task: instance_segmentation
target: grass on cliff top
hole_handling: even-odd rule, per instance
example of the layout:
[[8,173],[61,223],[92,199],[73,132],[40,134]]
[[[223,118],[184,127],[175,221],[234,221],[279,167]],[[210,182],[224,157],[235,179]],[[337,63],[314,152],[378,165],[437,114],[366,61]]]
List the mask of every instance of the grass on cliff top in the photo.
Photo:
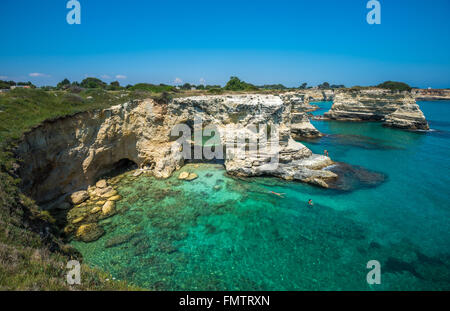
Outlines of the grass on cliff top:
[[[77,94],[62,92],[47,92],[42,90],[26,89],[16,89],[6,93],[0,93],[0,290],[137,290],[138,288],[121,281],[106,281],[110,276],[104,272],[82,265],[81,272],[81,285],[68,285],[66,281],[66,264],[70,258],[77,258],[77,252],[66,245],[57,237],[52,234],[52,220],[49,214],[40,210],[34,201],[22,194],[18,186],[20,181],[12,172],[15,162],[11,149],[24,132],[39,124],[44,120],[72,114],[83,111],[104,108],[133,99],[151,97],[149,93],[137,92],[107,92],[100,90],[87,90]],[[46,234],[46,227],[50,228],[50,234]]]

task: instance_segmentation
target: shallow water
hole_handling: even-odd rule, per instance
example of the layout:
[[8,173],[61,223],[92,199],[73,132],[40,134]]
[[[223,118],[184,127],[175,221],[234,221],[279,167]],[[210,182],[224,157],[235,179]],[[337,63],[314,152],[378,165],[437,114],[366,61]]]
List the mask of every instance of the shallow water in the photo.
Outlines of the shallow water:
[[[334,160],[362,167],[368,170],[381,173],[385,178],[372,187],[357,184],[352,186],[352,191],[326,190],[303,184],[270,178],[235,179],[226,175],[222,166],[213,164],[187,165],[181,171],[197,172],[199,178],[190,182],[176,180],[179,172],[167,180],[157,180],[152,177],[125,177],[117,190],[125,198],[117,203],[120,214],[102,221],[107,234],[93,243],[71,242],[81,251],[87,263],[103,268],[116,277],[150,289],[165,290],[421,290],[450,289],[450,210],[449,201],[450,163],[448,159],[450,148],[450,102],[425,102],[420,104],[434,132],[417,133],[385,128],[378,123],[358,123],[323,121],[313,121],[314,125],[327,136],[319,140],[303,142],[316,153],[322,153],[325,148]],[[366,280],[368,260],[378,260],[381,264],[382,285],[368,285]],[[314,112],[321,115],[332,103],[318,103],[325,109]],[[270,191],[285,193],[285,199],[272,195]],[[306,205],[309,198],[315,202],[313,209]]]

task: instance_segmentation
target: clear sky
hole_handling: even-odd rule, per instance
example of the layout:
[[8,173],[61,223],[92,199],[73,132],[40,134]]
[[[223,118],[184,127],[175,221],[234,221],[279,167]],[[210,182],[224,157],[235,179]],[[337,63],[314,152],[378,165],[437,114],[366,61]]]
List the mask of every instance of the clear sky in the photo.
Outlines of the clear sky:
[[381,0],[381,25],[370,25],[366,23],[367,0],[271,0],[184,1],[122,0],[81,0],[81,25],[69,25],[66,21],[66,0],[0,0],[0,25],[3,30],[0,40],[0,79],[31,81],[38,85],[54,85],[65,77],[80,81],[87,76],[95,76],[109,82],[119,79],[122,85],[144,82],[173,84],[175,80],[197,84],[203,79],[209,84],[224,84],[233,74],[253,84],[283,83],[288,86],[297,86],[306,81],[313,86],[325,81],[349,86],[377,84],[386,80],[404,81],[417,87],[450,87],[450,0]]

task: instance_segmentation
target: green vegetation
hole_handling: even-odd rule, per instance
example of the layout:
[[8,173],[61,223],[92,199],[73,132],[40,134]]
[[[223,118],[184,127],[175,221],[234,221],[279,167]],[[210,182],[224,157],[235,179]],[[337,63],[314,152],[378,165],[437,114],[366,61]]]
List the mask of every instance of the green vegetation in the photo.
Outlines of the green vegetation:
[[288,89],[287,87],[282,84],[268,84],[270,85],[265,85],[257,87],[260,89],[271,90],[284,90]]
[[13,81],[6,81],[0,80],[0,89],[10,89],[11,86],[15,86],[17,84]]
[[227,83],[224,89],[230,91],[241,91],[258,90],[258,88],[257,87],[253,85],[240,80],[238,77],[231,77],[229,81]]
[[208,93],[213,94],[221,94],[225,91],[221,88],[210,88],[209,90],[208,88]]
[[[18,187],[20,181],[14,173],[14,169],[17,165],[11,150],[23,133],[45,120],[88,110],[106,108],[113,105],[134,99],[148,97],[152,94],[137,92],[127,92],[121,93],[109,92],[99,89],[84,90],[77,94],[64,91],[48,91],[33,89],[15,89],[7,93],[0,95],[0,290],[37,290],[41,289],[50,290],[114,290],[137,289],[123,282],[106,281],[110,276],[100,271],[82,265],[82,284],[71,286],[66,283],[65,273],[68,271],[64,268],[70,258],[79,258],[79,254],[61,241],[57,236],[58,230],[53,226],[54,220],[48,212],[43,211],[29,198],[22,194]],[[46,228],[50,228],[48,234]],[[42,237],[40,232],[44,233]]]
[[67,78],[62,81],[58,83],[56,88],[60,90],[68,88],[70,86],[70,82]]
[[99,79],[91,77],[88,77],[81,82],[80,86],[84,88],[106,88],[107,84]]
[[141,83],[137,84],[128,88],[128,89],[133,90],[137,90],[150,92],[159,93],[165,92],[176,91],[176,88],[173,86],[171,86],[163,84],[157,85],[145,83]]
[[324,82],[324,83],[318,85],[318,88],[322,90],[326,89],[330,89],[331,88],[329,83],[328,82]]
[[412,88],[407,84],[402,82],[387,81],[385,82],[380,84],[376,87],[387,89],[389,89],[392,91],[411,91]]

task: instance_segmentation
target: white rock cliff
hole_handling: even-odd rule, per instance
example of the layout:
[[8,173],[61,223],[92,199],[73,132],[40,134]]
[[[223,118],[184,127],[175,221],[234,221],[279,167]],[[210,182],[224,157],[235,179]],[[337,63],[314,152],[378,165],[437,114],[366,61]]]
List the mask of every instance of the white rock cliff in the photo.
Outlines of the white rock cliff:
[[[247,132],[250,143],[237,145],[237,149],[251,149],[251,139],[260,138],[261,133],[252,131],[252,127],[264,124],[273,129],[278,129],[279,142],[274,135],[257,144],[258,153],[244,152],[234,157],[227,154],[224,164],[228,173],[241,176],[251,176],[270,175],[292,180],[298,180],[326,187],[326,180],[337,177],[333,172],[322,169],[334,163],[327,157],[312,154],[310,150],[300,143],[294,141],[291,136],[291,105],[285,103],[279,96],[267,95],[223,95],[221,96],[203,96],[172,99],[167,103],[159,103],[151,99],[126,103],[103,110],[85,112],[54,120],[47,121],[25,134],[16,151],[17,156],[22,160],[19,173],[23,181],[22,188],[40,203],[48,203],[94,184],[100,176],[112,169],[123,159],[131,160],[140,167],[148,167],[157,178],[167,178],[176,170],[182,167],[185,161],[180,151],[181,146],[176,137],[171,136],[172,129],[179,124],[185,124],[192,128],[196,117],[201,119],[204,126],[214,126],[220,134],[220,144],[225,146],[225,154],[232,149],[228,149],[235,141],[230,141],[231,134],[241,135]],[[272,166],[274,154],[277,154],[277,166]]]

